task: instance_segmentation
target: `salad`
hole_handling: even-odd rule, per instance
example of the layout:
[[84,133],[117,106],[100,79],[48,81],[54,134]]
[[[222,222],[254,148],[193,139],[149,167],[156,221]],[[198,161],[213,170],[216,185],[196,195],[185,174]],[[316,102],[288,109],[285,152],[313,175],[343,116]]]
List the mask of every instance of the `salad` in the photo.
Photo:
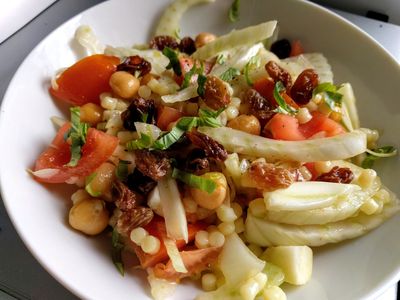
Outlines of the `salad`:
[[[147,44],[125,48],[102,45],[89,26],[80,26],[74,38],[87,50],[88,56],[56,74],[49,90],[55,100],[71,104],[69,121],[58,116],[51,119],[60,128],[49,147],[39,156],[31,173],[37,181],[47,183],[64,183],[77,185],[76,192],[72,194],[68,221],[73,230],[88,235],[109,234],[112,247],[111,259],[122,276],[129,268],[140,266],[147,274],[154,299],[166,299],[181,280],[187,278],[199,281],[204,291],[195,299],[287,299],[281,284],[303,285],[312,277],[313,247],[358,237],[373,229],[398,212],[400,206],[397,198],[382,182],[372,167],[375,160],[396,155],[396,149],[390,146],[378,146],[379,132],[360,127],[353,90],[350,83],[335,84],[330,65],[322,53],[306,53],[300,42],[277,38],[277,21],[270,21],[219,36],[204,32],[192,38],[179,36],[179,23],[182,15],[190,6],[210,0],[176,0],[166,10],[160,20],[154,35]],[[235,0],[229,12],[230,21],[237,20],[239,1]],[[137,263],[132,265],[131,256],[137,257]]]

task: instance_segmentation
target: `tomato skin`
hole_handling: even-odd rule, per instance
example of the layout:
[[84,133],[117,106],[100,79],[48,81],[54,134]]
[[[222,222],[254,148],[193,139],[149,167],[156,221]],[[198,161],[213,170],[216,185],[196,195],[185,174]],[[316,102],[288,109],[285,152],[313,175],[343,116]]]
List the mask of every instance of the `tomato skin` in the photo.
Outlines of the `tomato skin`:
[[274,88],[275,84],[274,80],[268,77],[263,77],[254,82],[253,87],[253,88],[265,98],[273,104],[277,103],[276,102],[273,95]]
[[293,116],[277,113],[269,122],[266,127],[271,131],[273,139],[282,140],[294,141],[305,140],[304,136],[299,130],[299,124],[297,118],[293,117]]
[[89,103],[99,104],[99,95],[104,92],[110,92],[109,80],[111,76],[116,70],[117,66],[120,62],[119,58],[112,56],[98,54],[96,55],[88,56],[77,62],[64,71],[57,80],[58,88],[56,89],[50,88],[49,90],[51,94],[56,98],[71,104],[80,106]]
[[[182,74],[180,75],[182,76],[175,76],[175,80],[178,85],[182,85],[185,74],[191,70],[193,68],[194,64],[194,60],[188,57],[180,57],[179,60],[180,65]],[[193,76],[191,80],[192,82],[193,80],[194,77],[196,81],[197,80],[197,76]]]
[[167,130],[168,125],[172,122],[176,121],[183,116],[183,113],[178,110],[177,109],[166,106],[162,106],[158,109],[157,120],[157,127],[158,127],[162,130]]
[[325,137],[331,137],[346,132],[344,128],[340,124],[333,120],[329,118],[325,115],[316,111],[311,113],[313,118],[308,122],[304,124],[300,125],[299,131],[307,138],[311,137],[315,134],[319,132],[325,132]]
[[[143,227],[149,234],[157,237],[160,241],[160,250],[155,254],[148,254],[144,252],[140,247],[129,240],[128,245],[132,246],[141,264],[142,268],[146,268],[151,267],[161,262],[168,260],[169,258],[163,241],[167,236],[165,224],[165,220],[159,216],[154,216],[152,220],[149,224]],[[193,224],[188,223],[188,243],[192,242],[195,238],[196,233],[201,230],[204,230],[207,226],[207,224],[202,222],[198,222]],[[177,240],[176,243],[178,249],[181,250],[188,244],[183,240]]]
[[297,56],[304,53],[304,49],[300,41],[298,40],[294,40],[291,44],[291,51],[289,55],[290,57]]
[[118,144],[118,138],[106,134],[93,128],[89,128],[86,139],[86,143],[82,148],[82,156],[76,167],[71,167],[65,166],[70,160],[71,155],[70,146],[64,139],[64,135],[68,132],[71,124],[67,123],[61,127],[51,144],[38,158],[35,165],[34,171],[45,169],[57,169],[58,173],[48,178],[35,177],[37,181],[49,183],[63,183],[76,178],[81,178],[89,175],[93,172],[104,162],[111,156]]

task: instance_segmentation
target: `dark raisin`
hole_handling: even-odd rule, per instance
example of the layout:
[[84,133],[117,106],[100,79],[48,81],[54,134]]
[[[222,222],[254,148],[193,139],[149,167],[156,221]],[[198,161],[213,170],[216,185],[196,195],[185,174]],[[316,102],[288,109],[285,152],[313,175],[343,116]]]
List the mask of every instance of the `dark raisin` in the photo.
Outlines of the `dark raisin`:
[[269,61],[265,66],[265,68],[268,73],[275,82],[281,81],[286,88],[286,89],[290,89],[290,88],[292,84],[292,79],[290,74],[285,70],[279,66],[276,62],[272,61]]
[[275,107],[272,103],[255,90],[254,89],[250,89],[246,91],[243,99],[245,103],[248,103],[249,107],[249,113],[255,116],[260,122],[263,127],[272,117],[275,113],[274,111]]
[[206,80],[205,87],[204,100],[207,106],[215,110],[226,107],[231,101],[229,93],[227,87],[224,82],[224,81],[215,76],[208,76]]
[[158,151],[140,150],[135,150],[136,160],[136,167],[143,175],[147,176],[156,181],[162,179],[169,171],[171,167],[169,160],[163,152]]
[[275,42],[271,45],[270,51],[277,55],[280,59],[283,59],[289,57],[291,50],[291,43],[286,39],[282,39]]
[[290,95],[295,102],[300,105],[305,105],[311,100],[313,91],[317,86],[319,82],[318,74],[312,69],[306,69],[298,76],[292,87],[290,91]]
[[146,100],[142,98],[134,98],[128,108],[121,114],[121,118],[123,123],[123,127],[128,130],[132,131],[136,131],[135,122],[143,122],[151,124],[155,124],[156,113],[156,109],[155,104],[153,100]]
[[186,169],[188,172],[193,173],[197,175],[201,175],[209,171],[210,169],[210,163],[204,150],[199,148],[194,148],[189,154],[186,160]]
[[152,209],[145,207],[138,207],[131,210],[122,212],[122,214],[118,217],[116,227],[117,225],[118,232],[125,235],[129,235],[132,230],[136,228],[145,226],[150,223],[154,216]]
[[143,76],[151,72],[151,63],[146,60],[143,58],[137,55],[134,56],[130,56],[125,58],[123,62],[119,65],[117,67],[117,71],[125,71],[130,73],[133,75],[137,75],[136,72],[139,72],[139,76]]
[[150,48],[157,49],[161,51],[166,47],[173,48],[171,49],[176,49],[180,46],[179,45],[177,41],[174,37],[165,35],[160,35],[162,36],[157,36],[152,39],[149,44]]
[[315,179],[318,181],[331,182],[338,183],[342,183],[346,184],[351,182],[354,178],[354,175],[350,168],[341,168],[337,166],[335,166],[328,172],[320,175]]
[[196,50],[195,41],[190,37],[185,37],[180,41],[179,48],[180,51],[189,55],[193,54]]
[[214,140],[210,137],[195,130],[193,130],[185,134],[187,135],[187,136],[194,145],[204,150],[204,151],[207,156],[219,161],[224,161],[227,157],[227,152],[221,144]]
[[113,183],[112,190],[112,196],[116,206],[117,207],[122,211],[127,211],[131,210],[140,205],[143,201],[143,196],[135,192],[130,190],[125,184],[119,181],[117,181]]
[[135,169],[132,173],[128,175],[126,183],[129,188],[130,189],[144,196],[145,197],[147,197],[150,192],[154,189],[157,184],[157,182],[153,180],[153,179],[149,177],[144,175],[137,169]]
[[294,181],[294,177],[291,170],[284,168],[275,166],[274,164],[268,163],[258,162],[252,164],[248,170],[248,174],[253,182],[254,181],[256,187],[268,191],[272,191],[277,189],[286,188],[291,185]]

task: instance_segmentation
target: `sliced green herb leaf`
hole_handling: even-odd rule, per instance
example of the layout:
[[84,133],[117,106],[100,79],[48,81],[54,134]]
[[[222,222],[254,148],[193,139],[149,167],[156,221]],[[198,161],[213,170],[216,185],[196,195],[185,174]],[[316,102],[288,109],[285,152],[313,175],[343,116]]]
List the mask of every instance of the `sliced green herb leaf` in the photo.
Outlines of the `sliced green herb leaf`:
[[171,69],[172,68],[176,75],[181,76],[182,74],[182,72],[178,56],[176,52],[172,49],[168,47],[165,47],[162,52],[170,61],[166,68],[169,69]]
[[327,82],[318,85],[313,91],[313,96],[317,95],[318,94],[322,94],[324,100],[329,107],[333,110],[337,107],[341,107],[343,95],[337,92],[338,88],[338,87],[331,83]]
[[122,276],[124,276],[124,267],[121,256],[121,252],[124,246],[120,241],[120,236],[116,228],[114,228],[112,234],[112,250],[111,252],[112,260],[117,269]]
[[87,192],[93,197],[99,197],[101,194],[102,193],[98,191],[94,191],[92,188],[91,183],[93,180],[97,175],[96,171],[95,173],[94,171],[93,173],[86,177],[85,182],[85,188],[86,192]]
[[149,135],[142,133],[140,134],[140,138],[136,140],[130,141],[126,143],[126,147],[128,151],[131,151],[139,149],[146,149],[150,148],[153,144],[153,140],[150,135]]
[[217,118],[225,109],[226,108],[222,108],[217,111],[215,111],[207,109],[199,109],[199,113],[198,113],[200,118],[207,117],[213,118]]
[[372,168],[373,165],[375,161],[381,158],[389,157],[394,156],[397,154],[397,150],[395,147],[391,146],[384,146],[379,148],[371,150],[367,150],[366,157],[363,161],[361,165],[364,168]]
[[238,69],[231,67],[230,68],[225,71],[225,72],[220,75],[220,79],[226,81],[230,81],[236,76],[240,75],[240,71]]
[[122,181],[125,181],[129,173],[129,171],[128,169],[131,162],[123,160],[119,160],[118,164],[115,170],[115,174],[118,179]]
[[149,114],[147,113],[141,113],[141,118],[143,123],[147,123],[148,121]]
[[197,188],[201,190],[205,191],[210,194],[213,193],[216,188],[216,183],[212,180],[204,178],[201,177],[193,174],[182,171],[178,169],[174,168],[172,175],[172,177],[179,180],[183,182],[191,187]]
[[69,162],[66,166],[75,167],[78,163],[81,157],[81,147],[85,144],[86,140],[87,133],[89,128],[88,124],[80,122],[80,109],[81,108],[77,107],[70,108],[71,116],[71,128],[68,133],[66,137],[71,139],[71,158]]
[[198,77],[197,81],[198,85],[197,92],[199,96],[204,96],[205,92],[205,85],[207,78],[205,75],[201,74]]
[[253,83],[249,76],[249,71],[253,69],[258,68],[260,64],[260,60],[258,56],[254,55],[256,56],[251,57],[247,63],[244,68],[244,74],[246,81],[249,86],[252,86],[253,84]]
[[182,81],[181,89],[183,89],[189,86],[190,81],[193,75],[194,76],[195,74],[199,75],[203,74],[204,69],[202,64],[201,67],[197,68],[198,67],[194,64],[191,70],[185,74],[183,82]]
[[225,63],[226,59],[225,55],[223,54],[219,54],[216,59],[216,63],[220,65],[223,65]]
[[174,126],[170,132],[162,136],[157,140],[155,142],[153,145],[154,148],[160,150],[164,150],[168,149],[168,148],[179,140],[185,132],[185,130],[183,130],[176,126]]
[[239,14],[240,0],[233,0],[233,2],[229,10],[228,15],[229,19],[231,22],[235,22],[238,21],[239,18]]
[[294,115],[296,112],[297,114],[297,109],[294,108],[287,104],[286,102],[281,95],[282,94],[280,93],[285,91],[285,88],[282,82],[280,81],[278,81],[275,85],[273,93],[273,95],[275,99],[279,106],[278,107],[275,111],[279,113]]

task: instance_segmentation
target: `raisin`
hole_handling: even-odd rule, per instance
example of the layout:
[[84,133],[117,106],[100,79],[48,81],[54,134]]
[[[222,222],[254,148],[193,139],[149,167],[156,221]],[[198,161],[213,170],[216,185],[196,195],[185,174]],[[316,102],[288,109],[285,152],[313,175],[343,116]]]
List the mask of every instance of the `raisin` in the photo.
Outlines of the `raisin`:
[[126,183],[129,188],[130,189],[144,196],[145,197],[147,197],[150,192],[154,189],[157,184],[158,183],[149,177],[144,175],[137,169],[135,169],[132,173],[127,176],[127,180]]
[[142,98],[134,98],[128,108],[121,114],[121,118],[123,123],[123,127],[128,130],[132,131],[136,131],[135,122],[143,122],[151,124],[155,124],[156,113],[156,109],[155,104],[153,100],[146,100]]
[[186,170],[191,173],[193,173],[197,175],[201,175],[209,171],[210,169],[210,163],[204,150],[203,149],[195,148],[189,154],[186,161]]
[[189,55],[193,54],[196,50],[195,41],[190,37],[185,37],[180,41],[179,48],[180,51]]
[[249,113],[255,116],[260,122],[263,127],[272,117],[275,113],[274,111],[275,107],[272,103],[255,90],[254,89],[250,89],[245,92],[244,98],[244,102],[249,104]]
[[132,191],[123,183],[119,181],[117,181],[113,183],[112,190],[112,196],[116,206],[118,208],[122,211],[129,211],[137,207],[144,200],[142,195],[140,195]]
[[269,61],[265,66],[265,68],[268,73],[275,82],[281,81],[286,88],[286,89],[290,89],[292,85],[292,80],[291,76],[287,71],[282,68],[275,62],[273,61]]
[[276,55],[281,59],[283,59],[289,57],[291,52],[291,45],[288,39],[282,39],[275,42],[271,45],[270,51],[274,53]]
[[351,182],[354,178],[354,175],[350,168],[341,168],[337,166],[335,166],[328,172],[320,175],[315,179],[318,181],[331,182],[338,183],[342,183],[346,184]]
[[150,48],[156,49],[161,51],[166,47],[173,48],[171,49],[176,49],[180,46],[179,45],[177,41],[174,37],[166,35],[159,35],[161,36],[157,36],[152,39],[149,44]]
[[231,101],[227,86],[224,81],[215,76],[208,76],[205,85],[204,100],[207,106],[215,110],[226,107]]
[[313,69],[306,69],[298,76],[292,87],[290,91],[290,95],[295,102],[300,105],[305,105],[311,100],[313,91],[317,86],[319,82],[318,75]]
[[136,168],[144,175],[156,181],[162,179],[169,171],[171,167],[169,160],[164,153],[158,151],[140,150],[135,150],[136,158]]
[[154,216],[152,209],[145,207],[138,207],[131,210],[122,212],[122,214],[118,217],[116,225],[118,230],[121,234],[129,235],[134,228],[146,226],[149,222],[150,223]]
[[251,165],[248,171],[249,176],[254,182],[258,188],[268,191],[272,191],[277,189],[286,188],[291,185],[294,181],[294,177],[292,173],[289,169],[278,167],[270,163],[256,162]]
[[221,144],[214,140],[210,137],[195,130],[193,130],[185,134],[187,135],[187,136],[194,145],[204,150],[204,151],[207,156],[212,158],[218,161],[222,161],[226,160],[227,156],[227,152]]
[[125,71],[130,73],[133,75],[137,75],[136,72],[139,72],[139,76],[143,76],[151,72],[151,63],[146,60],[143,58],[137,55],[134,56],[130,56],[125,58],[123,62],[117,66],[117,71]]

